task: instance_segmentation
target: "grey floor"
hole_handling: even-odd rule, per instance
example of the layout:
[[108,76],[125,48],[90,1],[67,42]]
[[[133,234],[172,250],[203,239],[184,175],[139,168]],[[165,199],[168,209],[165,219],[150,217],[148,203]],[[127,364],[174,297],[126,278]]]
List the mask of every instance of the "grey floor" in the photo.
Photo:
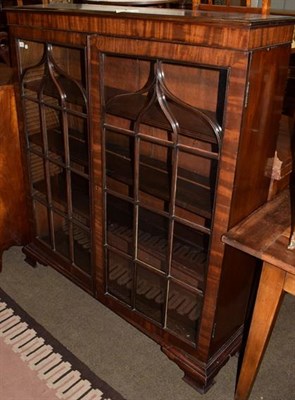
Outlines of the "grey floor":
[[[182,371],[161,352],[159,346],[62,276],[52,268],[41,266],[33,268],[24,263],[20,247],[14,247],[4,253],[3,260],[3,270],[0,276],[0,287],[53,335],[98,375],[129,400],[229,400],[233,399],[234,387],[237,363],[237,358],[233,357],[217,376],[215,385],[203,396],[182,381]],[[295,373],[294,369],[295,351],[295,298],[286,294],[281,310],[250,399],[255,400],[295,400]]]

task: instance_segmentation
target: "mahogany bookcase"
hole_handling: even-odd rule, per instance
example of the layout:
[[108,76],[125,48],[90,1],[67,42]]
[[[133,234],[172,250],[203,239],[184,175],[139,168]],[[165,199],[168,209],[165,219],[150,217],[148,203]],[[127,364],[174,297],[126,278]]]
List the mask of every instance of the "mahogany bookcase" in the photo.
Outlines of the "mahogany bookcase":
[[249,311],[257,267],[255,258],[227,246],[221,240],[222,235],[266,201],[269,192],[270,176],[267,171],[273,160],[287,74],[294,19],[289,17],[132,7],[54,4],[45,6],[27,6],[9,9],[7,13],[13,64],[19,78],[18,94],[20,130],[29,217],[30,237],[23,249],[29,264],[41,263],[52,266],[157,342],[168,357],[186,373],[183,379],[204,393],[212,385],[214,376],[240,346],[244,323]]

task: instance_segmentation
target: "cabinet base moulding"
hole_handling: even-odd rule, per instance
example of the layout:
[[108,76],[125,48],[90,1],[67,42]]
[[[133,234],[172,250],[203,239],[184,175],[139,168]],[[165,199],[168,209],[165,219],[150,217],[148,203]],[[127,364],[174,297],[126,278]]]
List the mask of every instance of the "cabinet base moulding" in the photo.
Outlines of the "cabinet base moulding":
[[173,347],[168,347],[162,346],[162,350],[166,356],[178,365],[184,372],[183,380],[200,393],[204,394],[214,385],[215,381],[214,379],[222,367],[229,361],[230,357],[235,355],[239,350],[242,340],[242,334],[243,328],[241,327],[226,344],[222,347],[222,351],[220,351],[206,363],[202,363],[198,360],[188,356],[178,349]]
[[93,295],[92,279],[82,272],[78,274],[73,275],[73,272],[69,268],[69,264],[60,257],[57,261],[56,255],[54,256],[51,251],[44,246],[32,242],[25,246],[22,250],[26,257],[25,260],[28,264],[34,267],[39,263],[44,266],[50,266],[56,270],[76,284],[90,294]]

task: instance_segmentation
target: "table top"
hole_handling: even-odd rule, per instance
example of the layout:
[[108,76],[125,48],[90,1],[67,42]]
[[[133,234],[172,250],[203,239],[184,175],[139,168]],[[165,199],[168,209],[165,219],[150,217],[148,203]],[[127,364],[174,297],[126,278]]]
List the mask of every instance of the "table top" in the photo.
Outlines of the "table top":
[[291,233],[291,207],[290,190],[286,189],[277,195],[273,200],[269,201],[255,211],[248,217],[234,227],[222,237],[222,241],[227,244],[262,260],[272,264],[290,273],[295,274],[295,250],[288,249]]

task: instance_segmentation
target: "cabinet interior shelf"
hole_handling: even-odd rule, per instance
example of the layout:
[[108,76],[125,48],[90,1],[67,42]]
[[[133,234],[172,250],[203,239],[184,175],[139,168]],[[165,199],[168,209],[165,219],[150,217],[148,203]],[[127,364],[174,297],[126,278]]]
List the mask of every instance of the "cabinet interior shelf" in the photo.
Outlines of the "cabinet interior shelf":
[[[168,105],[171,112],[178,122],[180,130],[180,134],[207,142],[217,146],[218,141],[212,127],[200,116],[197,110],[195,111],[184,103],[180,104],[168,99],[167,100]],[[136,121],[147,100],[145,95],[138,93],[128,93],[112,87],[105,86],[106,112],[112,115],[128,119],[132,121]],[[164,114],[158,102],[151,105],[144,113],[141,119],[141,123],[159,128],[168,131],[172,130],[171,126]],[[220,126],[217,122],[215,113],[207,110],[198,110],[207,115],[211,122],[220,135],[221,130]]]

